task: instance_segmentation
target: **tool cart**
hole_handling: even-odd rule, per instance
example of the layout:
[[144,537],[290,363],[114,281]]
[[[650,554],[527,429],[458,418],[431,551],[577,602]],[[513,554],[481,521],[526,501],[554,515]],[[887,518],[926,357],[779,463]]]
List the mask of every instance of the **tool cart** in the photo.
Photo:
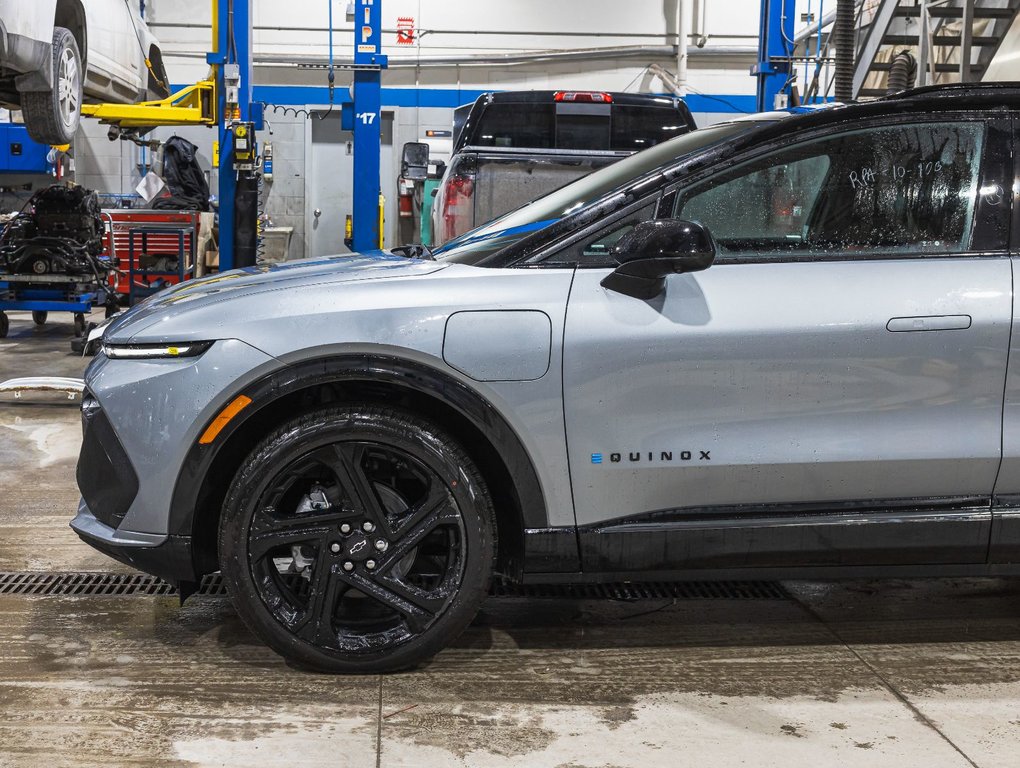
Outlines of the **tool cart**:
[[75,333],[78,337],[86,331],[85,316],[97,305],[106,305],[107,315],[116,310],[115,296],[110,289],[109,279],[114,266],[103,254],[102,244],[105,227],[95,192],[84,188],[55,185],[41,190],[32,196],[22,211],[9,222],[0,235],[0,338],[7,337],[10,322],[5,311],[31,311],[33,320],[40,325],[46,322],[50,312],[73,312]]

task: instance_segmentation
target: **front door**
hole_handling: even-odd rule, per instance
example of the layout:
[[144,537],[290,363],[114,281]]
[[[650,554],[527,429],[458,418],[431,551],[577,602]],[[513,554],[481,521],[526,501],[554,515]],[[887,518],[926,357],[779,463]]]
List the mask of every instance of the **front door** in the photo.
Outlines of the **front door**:
[[942,116],[937,122],[855,127],[766,150],[671,192],[659,205],[658,214],[701,222],[716,236],[717,262],[705,272],[668,277],[663,295],[645,302],[601,288],[607,268],[586,265],[585,258],[598,259],[613,226],[575,247],[579,266],[569,301],[564,344],[565,410],[573,491],[585,570],[641,571],[709,567],[984,562],[990,525],[989,500],[1000,460],[1002,399],[1011,314],[1011,266],[1006,251],[1009,206],[1007,122]]

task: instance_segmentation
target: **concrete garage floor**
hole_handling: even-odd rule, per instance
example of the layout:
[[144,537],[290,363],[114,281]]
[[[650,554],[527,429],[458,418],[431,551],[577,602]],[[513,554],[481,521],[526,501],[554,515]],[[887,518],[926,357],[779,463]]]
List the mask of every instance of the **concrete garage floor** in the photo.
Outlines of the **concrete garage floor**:
[[[311,674],[292,669],[251,637],[224,598],[195,597],[182,608],[170,597],[33,597],[0,595],[0,766],[384,766],[577,767],[638,766],[898,766],[1012,766],[1020,763],[1020,581],[959,579],[915,582],[787,583],[790,599],[609,602],[551,599],[493,598],[461,641],[416,672],[383,677],[345,678]],[[75,508],[74,466],[79,440],[78,414],[74,407],[0,404],[0,571],[127,571],[79,542],[66,526]],[[36,329],[26,315],[13,314],[10,338],[0,341],[0,380],[23,375],[80,375],[85,363],[69,353],[70,323],[61,321]]]

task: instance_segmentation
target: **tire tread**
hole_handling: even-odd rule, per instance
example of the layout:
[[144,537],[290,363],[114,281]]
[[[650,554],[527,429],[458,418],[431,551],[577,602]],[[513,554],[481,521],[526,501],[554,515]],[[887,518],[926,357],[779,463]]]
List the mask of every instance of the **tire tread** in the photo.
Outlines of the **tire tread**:
[[[21,107],[27,131],[32,139],[43,144],[60,145],[73,141],[75,130],[68,135],[57,113],[57,63],[61,52],[66,44],[72,45],[77,55],[82,86],[86,75],[81,54],[71,30],[59,26],[54,28],[52,43],[52,60],[54,87],[48,91],[25,91],[20,94]],[[84,94],[80,94],[79,105]]]

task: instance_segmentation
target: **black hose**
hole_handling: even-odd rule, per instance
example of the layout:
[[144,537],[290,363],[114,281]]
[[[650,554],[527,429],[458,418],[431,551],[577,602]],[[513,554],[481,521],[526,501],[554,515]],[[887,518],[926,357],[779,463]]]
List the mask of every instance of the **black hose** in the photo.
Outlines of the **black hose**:
[[909,51],[903,50],[893,58],[888,75],[886,94],[893,94],[905,90],[914,84],[916,76],[916,61]]
[[254,173],[243,172],[239,176],[236,183],[234,206],[234,257],[233,264],[235,268],[256,266],[257,260],[258,236],[257,232],[258,202],[258,182]]
[[854,45],[854,0],[837,0],[836,16],[832,34],[835,51],[835,99],[840,102],[850,102],[853,98],[853,83],[855,54]]

